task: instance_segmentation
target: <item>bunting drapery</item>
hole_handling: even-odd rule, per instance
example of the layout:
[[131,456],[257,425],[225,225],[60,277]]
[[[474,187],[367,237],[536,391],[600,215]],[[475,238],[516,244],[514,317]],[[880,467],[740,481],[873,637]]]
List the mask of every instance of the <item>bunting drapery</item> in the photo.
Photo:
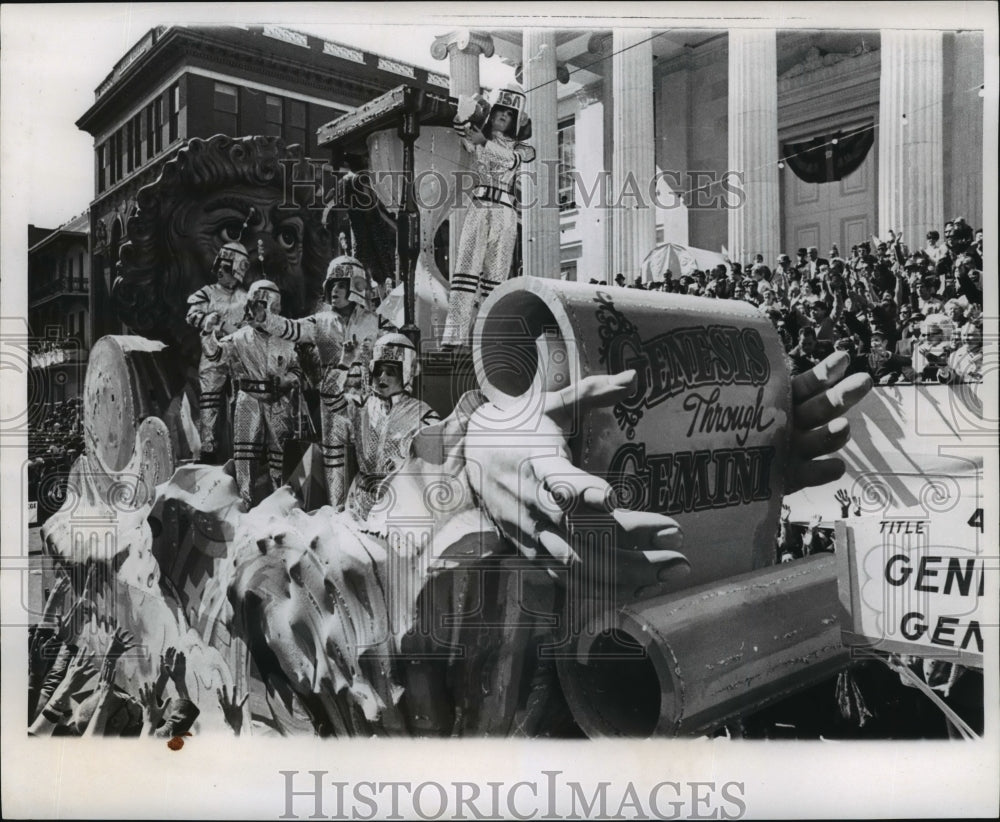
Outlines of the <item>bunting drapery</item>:
[[841,180],[857,169],[865,159],[874,142],[874,123],[871,121],[865,125],[847,132],[838,131],[819,136],[807,141],[782,144],[783,160],[799,178],[808,183],[821,183]]

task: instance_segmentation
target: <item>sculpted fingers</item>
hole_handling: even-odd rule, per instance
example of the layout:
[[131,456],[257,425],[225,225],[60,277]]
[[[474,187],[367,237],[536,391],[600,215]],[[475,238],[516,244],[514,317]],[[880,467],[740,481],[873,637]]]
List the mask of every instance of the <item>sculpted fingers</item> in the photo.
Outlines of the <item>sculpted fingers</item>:
[[540,484],[549,494],[553,503],[563,512],[576,510],[580,504],[605,512],[611,512],[615,507],[614,492],[606,481],[599,477],[588,473],[576,467],[564,456],[535,457],[531,462],[535,476]]
[[581,559],[566,540],[559,534],[550,530],[543,529],[537,533],[537,538],[542,547],[553,557],[563,563],[568,564],[572,562],[577,562]]
[[806,372],[793,378],[792,383],[793,399],[794,403],[800,403],[837,383],[846,373],[850,360],[849,354],[842,351],[837,351]]
[[842,415],[861,400],[872,388],[872,380],[868,374],[859,373],[849,376],[830,388],[806,400],[795,408],[795,426],[799,431],[812,429],[825,424]]
[[[796,431],[793,435],[793,447],[799,459],[808,460],[832,453],[843,447],[850,440],[850,426],[848,421],[842,417],[837,417],[825,425],[806,431]],[[843,504],[847,499],[847,492],[842,489],[843,499],[838,494],[837,499]]]
[[652,512],[637,511],[618,509],[612,514],[619,528],[620,548],[643,551],[678,551],[683,545],[683,531],[677,522],[669,517]]
[[614,375],[596,375],[585,378],[559,391],[549,392],[545,398],[545,412],[563,426],[577,414],[591,409],[613,405],[629,396],[633,390],[636,377],[636,370],[627,370]]
[[803,461],[796,461],[789,472],[788,485],[785,493],[792,493],[803,488],[817,486],[838,480],[845,474],[846,466],[840,458],[828,458],[830,459]]

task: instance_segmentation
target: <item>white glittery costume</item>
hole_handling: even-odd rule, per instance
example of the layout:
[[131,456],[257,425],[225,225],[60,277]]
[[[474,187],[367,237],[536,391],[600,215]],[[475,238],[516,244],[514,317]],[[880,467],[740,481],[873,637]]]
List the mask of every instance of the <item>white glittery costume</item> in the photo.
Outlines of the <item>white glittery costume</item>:
[[[480,184],[473,190],[471,203],[467,211],[450,279],[449,309],[442,342],[450,346],[467,344],[477,305],[487,298],[494,288],[507,279],[517,241],[518,219],[512,192],[515,177],[522,163],[531,161],[535,156],[532,148],[507,135],[491,134],[484,145],[476,145],[465,138],[462,142],[466,149],[474,154]],[[506,108],[514,114],[514,134],[530,133],[530,126],[522,127],[520,122],[528,120],[523,114],[523,94],[504,90],[503,103],[496,103],[490,111],[490,118],[498,108]]]
[[[330,450],[338,459],[337,470],[332,472],[331,503],[335,506],[343,505],[359,521],[365,521],[374,505],[380,497],[384,481],[401,467],[408,455],[413,438],[421,428],[439,421],[439,417],[428,404],[413,397],[409,392],[416,366],[416,352],[411,341],[399,334],[388,334],[377,340],[370,368],[373,374],[381,363],[400,363],[402,374],[402,390],[386,398],[373,392],[360,408],[349,404],[347,414],[340,418],[344,422],[335,427]],[[349,445],[354,445],[359,472],[352,478],[348,476],[346,453]]]
[[[234,416],[234,459],[237,483],[241,497],[248,507],[254,505],[252,464],[266,456],[272,488],[282,485],[282,460],[284,443],[291,436],[294,412],[288,390],[281,384],[291,379],[298,381],[302,379],[294,344],[254,327],[245,326],[218,341],[212,333],[204,334],[206,357],[227,371],[237,392]],[[266,301],[268,313],[280,312],[280,295],[276,285],[265,279],[253,283],[247,295],[248,311],[256,300]]]
[[[332,448],[331,443],[343,441],[344,434],[340,431],[347,423],[347,414],[364,402],[367,395],[367,380],[361,378],[357,386],[349,385],[349,374],[356,373],[367,376],[373,348],[379,333],[378,317],[364,306],[367,278],[360,263],[350,258],[338,258],[331,262],[328,276],[323,286],[328,300],[336,281],[348,280],[350,285],[349,307],[344,310],[330,308],[298,321],[269,315],[263,328],[273,335],[293,343],[312,343],[316,345],[323,367],[323,376],[319,387],[321,410],[322,448],[328,493],[331,501],[336,499],[336,487],[341,482],[339,475],[344,466],[342,448]],[[360,269],[360,276],[356,271],[348,277],[342,277],[342,264]],[[338,261],[351,260],[348,264]]]
[[[218,274],[219,266],[228,264],[233,288],[228,288],[221,283],[208,284],[200,288],[188,297],[187,303],[189,307],[186,317],[188,324],[203,332],[205,317],[214,313],[219,315],[220,325],[216,328],[221,337],[237,330],[243,318],[247,292],[241,285],[248,265],[247,251],[239,243],[228,243],[220,250],[212,269]],[[199,431],[202,453],[217,451],[216,435],[220,413],[224,411],[226,404],[226,370],[205,356],[204,344],[199,365]]]

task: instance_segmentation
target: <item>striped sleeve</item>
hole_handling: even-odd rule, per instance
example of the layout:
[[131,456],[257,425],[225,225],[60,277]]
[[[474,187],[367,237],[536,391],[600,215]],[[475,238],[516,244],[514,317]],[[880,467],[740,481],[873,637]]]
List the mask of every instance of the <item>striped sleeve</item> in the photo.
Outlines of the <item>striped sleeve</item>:
[[210,299],[204,288],[200,288],[189,296],[187,302],[189,308],[186,317],[186,322],[190,325],[201,330],[205,319],[211,308]]
[[268,315],[264,328],[269,333],[280,338],[296,344],[303,342],[315,343],[317,335],[317,325],[314,317],[309,317],[299,320],[294,320],[274,315]]

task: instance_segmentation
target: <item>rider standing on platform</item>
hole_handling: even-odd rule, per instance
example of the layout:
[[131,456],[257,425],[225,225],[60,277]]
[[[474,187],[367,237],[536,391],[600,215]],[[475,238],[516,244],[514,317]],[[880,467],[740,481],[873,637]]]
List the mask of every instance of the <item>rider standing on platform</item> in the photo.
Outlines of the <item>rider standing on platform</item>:
[[517,239],[518,222],[513,190],[515,177],[522,163],[534,160],[534,149],[521,142],[532,134],[530,120],[524,110],[525,95],[516,89],[499,90],[480,131],[482,98],[460,98],[456,127],[463,136],[463,146],[474,155],[480,184],[474,190],[463,226],[450,284],[449,310],[442,342],[445,347],[456,349],[467,347],[477,303],[486,299],[495,287],[508,278]]
[[[351,405],[360,406],[367,397],[366,377],[378,331],[378,317],[366,307],[371,287],[369,277],[359,260],[342,255],[330,262],[324,286],[324,295],[331,308],[300,320],[291,320],[269,314],[261,328],[278,338],[294,343],[315,343],[324,369],[320,387],[322,447],[328,492],[332,503],[340,483],[339,474],[344,469],[345,455],[342,447],[331,444],[342,442],[344,435],[339,431],[346,425]],[[363,375],[357,386],[349,382],[352,373]]]
[[[206,318],[213,313],[218,316],[217,336],[225,336],[237,330],[243,319],[247,294],[244,284],[249,264],[248,250],[239,242],[232,241],[225,244],[218,253],[211,269],[218,282],[203,286],[188,297],[187,323],[203,333]],[[226,369],[206,357],[204,344],[199,365],[199,432],[201,440],[200,461],[211,464],[218,461],[216,436],[220,411],[226,407]]]
[[255,504],[252,463],[267,457],[272,490],[283,485],[282,464],[284,442],[291,436],[294,414],[290,394],[299,384],[301,376],[294,344],[270,334],[261,328],[268,315],[280,315],[281,297],[277,285],[269,280],[256,280],[248,290],[245,314],[249,323],[230,335],[217,340],[214,331],[220,321],[219,314],[209,315],[204,322],[203,337],[205,357],[225,370],[232,378],[237,395],[234,417],[234,459],[237,483],[241,497],[248,508]]

